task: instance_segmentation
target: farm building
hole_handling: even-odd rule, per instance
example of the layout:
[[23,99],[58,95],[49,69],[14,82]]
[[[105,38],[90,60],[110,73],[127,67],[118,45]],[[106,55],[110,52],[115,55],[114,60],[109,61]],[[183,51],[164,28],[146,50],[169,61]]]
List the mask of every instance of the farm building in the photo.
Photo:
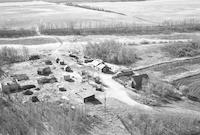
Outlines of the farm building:
[[7,83],[1,83],[1,86],[2,92],[8,94],[17,92],[21,90],[21,86],[17,83],[15,82],[11,82]]
[[115,78],[116,76],[116,78],[124,76],[131,76],[135,74],[132,70],[128,69],[124,69],[126,70],[122,70],[116,74]]
[[46,67],[42,68],[38,68],[37,73],[40,75],[47,75],[51,74],[51,70],[50,67]]
[[102,63],[97,66],[98,70],[99,70],[104,73],[110,73],[111,72],[111,68],[106,65]]
[[60,59],[58,58],[56,58],[56,63],[59,63]]
[[18,81],[29,80],[29,77],[25,74],[14,74],[12,75],[10,76]]
[[138,90],[142,89],[142,86],[147,83],[148,83],[149,77],[147,74],[142,74],[140,75],[136,75],[132,76],[132,80],[131,87],[137,89]]
[[52,65],[52,64],[51,60],[46,60],[44,61],[46,65]]
[[96,67],[100,64],[104,63],[102,62],[104,61],[100,59],[97,59],[93,60],[90,64],[91,66]]
[[95,95],[93,92],[88,91],[86,92],[80,92],[75,94],[79,95],[84,103],[94,102],[96,100]]

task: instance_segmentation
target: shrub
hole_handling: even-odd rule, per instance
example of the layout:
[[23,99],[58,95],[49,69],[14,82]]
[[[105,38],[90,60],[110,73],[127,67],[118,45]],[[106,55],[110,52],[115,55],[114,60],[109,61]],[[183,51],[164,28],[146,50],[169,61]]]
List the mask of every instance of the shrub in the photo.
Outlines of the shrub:
[[166,52],[171,56],[174,57],[192,57],[200,54],[200,40],[197,38],[192,38],[194,39],[190,42],[186,43],[178,43],[170,45],[165,46],[161,49]]
[[24,61],[28,59],[29,55],[28,49],[25,47],[20,48],[18,49],[11,47],[5,47],[7,46],[3,47],[0,50],[0,59],[1,65],[4,64],[8,64],[18,62]]
[[121,43],[111,40],[107,40],[100,43],[90,43],[85,47],[84,54],[87,56],[104,60],[106,62],[117,64],[130,64],[136,62],[137,58],[135,49],[134,49],[130,46],[121,44]]

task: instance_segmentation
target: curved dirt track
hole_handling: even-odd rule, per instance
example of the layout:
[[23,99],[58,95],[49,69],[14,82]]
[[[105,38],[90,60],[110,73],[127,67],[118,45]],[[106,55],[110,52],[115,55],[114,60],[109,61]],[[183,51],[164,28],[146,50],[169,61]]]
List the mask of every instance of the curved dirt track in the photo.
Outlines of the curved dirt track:
[[[104,84],[108,87],[104,88],[106,89],[106,97],[109,97],[114,98],[122,102],[132,106],[136,106],[143,109],[148,109],[146,110],[152,109],[152,108],[146,105],[142,104],[139,103],[134,100],[128,96],[127,91],[127,89],[119,83],[114,80],[113,80],[111,75],[107,75],[102,73],[102,74],[99,75],[103,83]],[[135,96],[139,96],[139,95],[135,93],[134,92]]]

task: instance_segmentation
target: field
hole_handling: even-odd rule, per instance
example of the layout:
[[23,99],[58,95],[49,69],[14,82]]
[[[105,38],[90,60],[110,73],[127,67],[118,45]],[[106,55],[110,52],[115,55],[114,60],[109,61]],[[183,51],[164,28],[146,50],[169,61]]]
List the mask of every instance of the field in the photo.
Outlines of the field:
[[90,10],[78,7],[68,6],[63,4],[59,4],[44,2],[33,2],[5,3],[0,3],[1,13],[0,24],[1,28],[29,28],[36,27],[42,25],[49,27],[55,28],[70,27],[71,24],[74,27],[80,27],[87,28],[100,27],[121,25],[128,25],[132,24],[137,25],[158,25],[165,22],[168,23],[182,24],[183,23],[199,23],[199,11],[198,9],[199,1],[195,0],[191,3],[186,0],[181,0],[180,3],[182,4],[175,3],[169,0],[165,0],[163,1],[152,1],[130,2],[116,2],[114,3],[110,2],[102,3],[80,3],[80,5],[87,5],[93,7],[99,7],[103,9],[109,10],[125,14],[126,15],[121,15],[113,13],[107,13],[100,11]]
[[92,7],[99,7],[104,9],[108,9],[114,11],[126,14],[131,19],[137,19],[137,20],[147,24],[154,24],[161,23],[165,21],[173,21],[178,22],[182,20],[188,21],[186,20],[191,19],[197,19],[198,21],[199,15],[199,6],[200,2],[197,0],[195,0],[192,2],[185,0],[180,0],[176,1],[170,0],[164,0],[160,1],[154,0],[156,1],[152,1],[132,2],[119,2],[111,3],[113,2],[91,3],[83,3],[80,5],[88,5]]
[[144,1],[94,0],[85,1],[81,0],[70,1],[58,0],[31,1],[19,0],[2,0],[0,4],[0,125],[0,135],[99,135],[200,135],[200,91],[199,87],[200,69],[200,0],[148,0]]

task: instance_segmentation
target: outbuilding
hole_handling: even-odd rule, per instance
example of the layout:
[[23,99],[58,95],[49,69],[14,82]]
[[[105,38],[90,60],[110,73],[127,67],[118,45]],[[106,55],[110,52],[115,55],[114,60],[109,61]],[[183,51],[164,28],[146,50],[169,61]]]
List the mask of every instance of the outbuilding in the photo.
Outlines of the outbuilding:
[[93,92],[87,91],[83,91],[85,92],[75,93],[81,97],[84,103],[87,103],[96,101],[95,94]]
[[110,73],[111,72],[111,68],[106,65],[102,63],[97,66],[98,70],[99,70],[104,73]]
[[46,67],[42,68],[38,68],[37,73],[40,75],[47,75],[51,74],[51,70],[50,67]]
[[140,75],[133,75],[132,78],[131,87],[138,90],[141,90],[143,85],[147,84],[149,79],[149,76],[146,74],[142,74]]

